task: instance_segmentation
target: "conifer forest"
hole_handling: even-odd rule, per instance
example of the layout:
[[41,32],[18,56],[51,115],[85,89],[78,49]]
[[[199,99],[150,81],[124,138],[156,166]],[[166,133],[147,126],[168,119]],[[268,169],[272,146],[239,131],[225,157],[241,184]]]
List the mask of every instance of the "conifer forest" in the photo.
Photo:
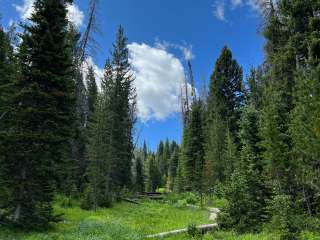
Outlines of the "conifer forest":
[[[87,19],[80,31],[68,18],[68,7],[73,0],[34,0],[33,12],[28,20],[7,27],[0,21],[0,240],[113,240],[174,239],[306,240],[320,239],[320,0],[259,0],[261,10],[260,29],[255,29],[264,39],[263,62],[246,73],[228,45],[219,49],[220,55],[207,64],[211,69],[211,76],[202,87],[196,87],[200,80],[192,69],[197,59],[187,61],[184,68],[185,78],[181,85],[179,101],[181,134],[180,139],[164,138],[154,149],[148,145],[148,139],[139,139],[138,92],[135,86],[136,78],[129,55],[129,30],[120,25],[115,34],[99,27],[97,13],[103,0],[88,0]],[[100,78],[93,66],[84,67],[93,47],[97,31],[103,31],[108,38],[113,36],[113,45],[97,48],[104,53],[104,69]]]

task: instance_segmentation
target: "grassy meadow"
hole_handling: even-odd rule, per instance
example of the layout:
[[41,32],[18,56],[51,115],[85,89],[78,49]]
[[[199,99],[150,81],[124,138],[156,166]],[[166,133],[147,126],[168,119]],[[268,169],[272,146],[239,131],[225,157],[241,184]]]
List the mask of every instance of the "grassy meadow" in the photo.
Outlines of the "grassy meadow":
[[[176,197],[165,202],[149,201],[143,201],[138,205],[125,202],[116,203],[112,208],[99,209],[96,211],[88,211],[80,208],[80,204],[76,201],[71,201],[70,206],[66,207],[66,199],[60,197],[55,201],[54,208],[57,215],[62,215],[62,221],[51,225],[50,229],[44,232],[23,232],[10,229],[4,227],[0,228],[0,240],[144,240],[146,235],[158,233],[187,227],[193,225],[198,225],[212,223],[209,219],[209,212],[203,208],[191,208],[185,204],[191,200],[185,199],[177,200]],[[193,237],[187,234],[181,234],[173,237],[165,238],[169,240],[187,240],[191,239],[200,240],[213,240],[217,239],[230,240],[280,240],[279,235],[274,233],[248,234],[240,235],[234,232],[215,231],[202,236],[198,235]],[[216,199],[215,201],[205,201],[205,205],[208,205],[222,208],[226,203],[225,201]],[[313,233],[304,233],[298,238],[306,240],[320,239],[320,236]]]

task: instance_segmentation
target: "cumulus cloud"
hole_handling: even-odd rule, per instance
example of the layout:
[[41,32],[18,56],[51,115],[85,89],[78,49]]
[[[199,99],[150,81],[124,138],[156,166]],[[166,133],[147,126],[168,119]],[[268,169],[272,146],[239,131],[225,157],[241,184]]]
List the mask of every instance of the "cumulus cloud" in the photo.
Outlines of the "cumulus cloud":
[[184,60],[191,60],[195,58],[195,57],[192,51],[193,46],[186,43],[180,44],[173,43],[165,41],[161,41],[160,39],[156,39],[156,43],[155,44],[156,48],[162,49],[163,50],[168,51],[170,48],[179,50],[183,54]]
[[[67,5],[68,12],[67,16],[70,22],[72,22],[76,27],[80,27],[82,25],[84,18],[84,14],[79,8],[76,4],[68,4],[68,7]],[[23,1],[21,5],[15,4],[13,4],[14,7],[19,14],[22,19],[25,20],[31,17],[32,14],[34,10],[34,4],[35,0],[23,0]]]
[[76,4],[72,3],[74,4],[68,4],[67,9],[68,9],[68,13],[67,16],[70,22],[72,22],[76,27],[80,27],[83,23],[84,18],[84,14],[79,8]]
[[180,98],[181,87],[185,80],[184,69],[182,64],[179,59],[172,54],[168,52],[164,46],[159,46],[153,47],[146,44],[132,43],[128,45],[130,61],[136,78],[135,81],[135,85],[137,92],[137,100],[138,116],[142,121],[155,120],[163,120],[165,119],[174,113],[179,112],[180,108],[179,100]]

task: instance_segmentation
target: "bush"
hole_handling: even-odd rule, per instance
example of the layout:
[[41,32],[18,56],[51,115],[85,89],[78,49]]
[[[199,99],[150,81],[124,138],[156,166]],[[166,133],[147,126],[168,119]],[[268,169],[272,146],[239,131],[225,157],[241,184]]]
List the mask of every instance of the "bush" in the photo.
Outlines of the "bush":
[[292,240],[297,239],[298,230],[294,223],[295,215],[293,209],[293,204],[290,196],[283,194],[278,194],[273,197],[269,202],[267,208],[268,213],[271,217],[270,226],[270,230],[277,232],[280,234],[282,240]]
[[192,204],[193,205],[197,204],[200,200],[198,196],[195,194],[191,192],[187,192],[183,194],[183,198],[185,199],[188,204]]
[[194,238],[192,239],[199,238],[201,235],[202,237],[201,231],[198,229],[197,228],[195,224],[190,224],[192,225],[189,225],[187,229],[187,234],[188,232],[189,237]]
[[300,233],[299,239],[302,240],[315,240],[320,239],[320,235],[318,231],[318,233],[306,231],[304,231]]
[[181,199],[183,200],[178,200],[177,202],[172,205],[177,208],[182,208],[186,207],[188,203],[187,202],[185,199]]
[[171,204],[178,204],[179,202],[180,206],[183,202],[186,206],[188,204],[195,205],[199,203],[200,201],[200,197],[194,193],[190,192],[186,192],[184,193],[179,194],[175,193],[170,193],[166,195],[166,200]]
[[236,169],[232,175],[229,183],[225,189],[225,196],[228,202],[227,206],[222,209],[222,213],[218,216],[218,221],[221,227],[225,229],[235,229],[236,231],[241,233],[249,231],[259,231],[263,222],[264,211],[265,203],[263,197],[262,186],[261,188],[262,183],[258,179],[254,179],[256,174],[253,172],[248,172],[251,170],[244,171]]

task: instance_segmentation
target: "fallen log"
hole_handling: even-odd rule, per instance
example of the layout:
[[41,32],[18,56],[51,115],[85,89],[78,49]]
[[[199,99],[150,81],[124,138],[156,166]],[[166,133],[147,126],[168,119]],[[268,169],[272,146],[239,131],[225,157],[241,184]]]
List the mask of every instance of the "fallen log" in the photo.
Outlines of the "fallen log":
[[122,198],[122,200],[130,203],[137,204],[137,205],[141,203],[139,202],[138,201],[126,198]]
[[[157,234],[147,235],[146,238],[164,238],[177,235],[179,234],[186,233],[188,232],[188,228],[183,228],[185,229],[179,229],[171,231],[159,233]],[[197,229],[202,232],[200,233],[205,233],[212,230],[216,229],[218,226],[218,224],[214,223],[216,224],[209,224],[197,226]]]

